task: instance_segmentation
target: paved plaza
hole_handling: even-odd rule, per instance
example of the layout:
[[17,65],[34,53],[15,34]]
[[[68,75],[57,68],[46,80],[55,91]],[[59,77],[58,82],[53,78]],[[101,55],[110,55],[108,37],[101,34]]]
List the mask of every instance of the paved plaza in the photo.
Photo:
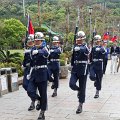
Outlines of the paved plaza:
[[[93,83],[93,82],[88,79],[87,84],[86,97],[86,101],[83,107],[83,112],[77,116],[76,113],[75,114],[78,105],[77,92],[72,91],[69,87],[69,76],[68,79],[60,79],[60,87],[58,91],[58,95],[56,98],[52,98],[51,95],[53,91],[50,87],[51,83],[48,87],[48,110],[45,115],[46,115],[46,120],[120,120],[120,72],[116,74],[110,74],[110,64],[109,62],[106,73],[103,78],[102,91],[100,92],[100,96],[98,99],[94,99],[95,89]],[[30,99],[28,98],[26,93],[22,87],[23,86],[20,86],[19,91],[14,92],[4,95],[0,98],[0,120],[37,120],[39,113],[39,112],[35,110],[31,112],[27,111],[28,108],[30,104]]]

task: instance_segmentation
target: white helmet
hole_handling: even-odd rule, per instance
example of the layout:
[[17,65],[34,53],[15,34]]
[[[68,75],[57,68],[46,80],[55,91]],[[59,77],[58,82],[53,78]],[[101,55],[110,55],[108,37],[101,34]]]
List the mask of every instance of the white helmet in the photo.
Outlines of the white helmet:
[[28,37],[28,41],[27,42],[35,41],[34,40],[34,34],[30,34]]
[[53,37],[53,42],[59,42],[59,38],[56,36]]
[[84,32],[83,31],[79,31],[77,34],[77,38],[86,39],[86,36]]
[[101,41],[101,36],[99,35],[95,35],[94,39],[97,41]]
[[35,40],[44,40],[44,34],[41,32],[36,32],[35,35]]

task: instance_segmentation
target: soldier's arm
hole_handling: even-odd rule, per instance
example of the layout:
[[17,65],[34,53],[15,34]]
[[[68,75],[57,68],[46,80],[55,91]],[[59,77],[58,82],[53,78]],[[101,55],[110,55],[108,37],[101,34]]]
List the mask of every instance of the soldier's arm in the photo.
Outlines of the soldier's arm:
[[55,49],[54,50],[55,53],[60,54],[62,53],[60,46],[59,48]]
[[42,55],[43,57],[48,58],[50,53],[49,52],[47,48],[45,46],[43,49],[39,49],[38,52],[38,54]]
[[88,47],[86,46],[85,45],[86,48],[84,54],[88,56],[90,53],[90,51]]
[[74,50],[73,53],[71,57],[71,66],[75,65],[74,64]]

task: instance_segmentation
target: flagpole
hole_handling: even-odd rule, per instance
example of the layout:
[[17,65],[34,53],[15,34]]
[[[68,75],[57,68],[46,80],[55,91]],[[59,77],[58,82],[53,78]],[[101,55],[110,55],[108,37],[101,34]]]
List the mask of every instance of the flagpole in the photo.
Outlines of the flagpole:
[[23,12],[25,18],[25,0],[23,0],[23,8],[24,14]]

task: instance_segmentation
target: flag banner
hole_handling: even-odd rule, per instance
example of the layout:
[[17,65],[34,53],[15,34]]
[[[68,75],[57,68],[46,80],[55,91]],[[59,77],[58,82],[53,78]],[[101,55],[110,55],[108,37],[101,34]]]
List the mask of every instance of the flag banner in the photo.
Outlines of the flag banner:
[[117,40],[117,36],[116,35],[112,37],[111,40],[113,42],[115,42]]
[[109,32],[106,32],[103,36],[103,40],[109,40],[110,38]]

